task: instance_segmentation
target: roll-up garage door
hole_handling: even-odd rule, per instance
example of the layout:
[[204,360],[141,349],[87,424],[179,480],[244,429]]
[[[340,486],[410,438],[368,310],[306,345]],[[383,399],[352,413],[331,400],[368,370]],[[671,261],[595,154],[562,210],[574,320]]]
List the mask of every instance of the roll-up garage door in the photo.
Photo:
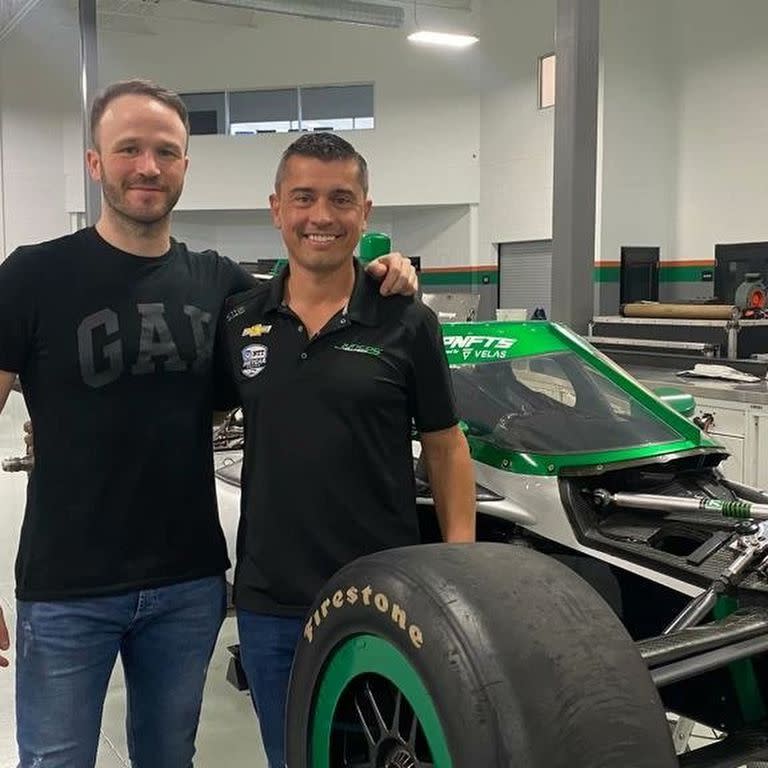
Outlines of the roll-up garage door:
[[499,293],[499,308],[527,308],[529,317],[535,308],[543,307],[549,319],[551,315],[552,240],[548,240],[505,243],[499,243],[500,280]]

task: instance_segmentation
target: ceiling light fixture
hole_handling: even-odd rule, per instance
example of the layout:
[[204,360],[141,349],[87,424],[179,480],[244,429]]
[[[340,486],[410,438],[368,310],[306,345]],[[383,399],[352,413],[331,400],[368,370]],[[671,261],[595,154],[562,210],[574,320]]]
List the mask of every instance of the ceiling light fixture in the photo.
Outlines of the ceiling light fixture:
[[472,35],[467,35],[444,33],[423,30],[408,35],[408,40],[415,43],[457,48],[461,49],[466,48],[478,42],[479,38]]

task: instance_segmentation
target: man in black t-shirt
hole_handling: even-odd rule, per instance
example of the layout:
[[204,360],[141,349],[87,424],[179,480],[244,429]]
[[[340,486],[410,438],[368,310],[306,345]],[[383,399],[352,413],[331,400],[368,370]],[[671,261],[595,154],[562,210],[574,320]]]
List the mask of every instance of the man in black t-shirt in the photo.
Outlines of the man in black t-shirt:
[[[170,237],[170,213],[181,193],[187,164],[188,120],[183,103],[177,95],[140,80],[112,85],[94,102],[91,118],[93,146],[87,153],[88,171],[102,185],[103,209],[97,225],[50,242],[19,248],[0,265],[0,411],[18,373],[35,432],[35,468],[31,475],[17,561],[17,731],[21,766],[84,768],[94,765],[106,686],[118,653],[122,658],[128,695],[128,745],[135,768],[186,768],[191,765],[206,669],[225,611],[226,544],[217,517],[211,449],[211,414],[214,401],[213,337],[225,298],[255,284],[239,266],[211,251],[196,253]],[[408,262],[395,255],[382,292],[408,274]],[[8,633],[0,610],[0,649],[8,648]]]
[[419,543],[411,443],[412,420],[419,431],[443,538],[450,543],[475,540],[475,488],[467,444],[459,428],[440,330],[434,313],[412,296],[383,300],[352,255],[370,212],[365,161],[347,141],[333,134],[309,134],[298,139],[284,153],[270,200],[274,224],[280,228],[288,254],[288,266],[276,279],[227,300],[221,331],[222,346],[243,406],[245,425],[244,469],[235,587],[241,659],[256,707],[270,768],[284,765],[284,711],[290,666],[299,635],[311,631],[304,616],[326,580],[342,566],[360,556],[388,548]]

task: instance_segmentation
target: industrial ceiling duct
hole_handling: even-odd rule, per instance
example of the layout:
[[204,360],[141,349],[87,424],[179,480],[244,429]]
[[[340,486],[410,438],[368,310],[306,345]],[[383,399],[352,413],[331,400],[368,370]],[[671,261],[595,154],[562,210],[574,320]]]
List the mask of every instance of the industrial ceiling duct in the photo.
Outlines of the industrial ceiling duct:
[[403,26],[405,13],[403,7],[353,0],[194,0],[197,2],[212,5],[246,8],[251,10],[317,19],[381,27],[398,28]]
[[0,0],[0,41],[7,37],[21,21],[39,2],[39,0]]

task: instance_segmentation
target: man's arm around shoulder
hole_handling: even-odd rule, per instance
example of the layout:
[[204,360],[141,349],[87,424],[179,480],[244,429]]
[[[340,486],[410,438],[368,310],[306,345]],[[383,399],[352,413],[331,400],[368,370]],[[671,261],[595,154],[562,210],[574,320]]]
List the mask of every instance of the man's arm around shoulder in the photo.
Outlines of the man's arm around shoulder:
[[[14,383],[16,379],[16,374],[4,371],[0,371],[0,412],[2,412]],[[2,607],[0,607],[0,651],[7,651],[10,646],[10,640],[8,631],[3,614]],[[0,652],[0,667],[8,667],[9,661]]]
[[422,454],[425,461],[440,526],[444,541],[449,542],[475,542],[476,497],[473,466],[466,439],[457,424],[447,429],[421,433]]

